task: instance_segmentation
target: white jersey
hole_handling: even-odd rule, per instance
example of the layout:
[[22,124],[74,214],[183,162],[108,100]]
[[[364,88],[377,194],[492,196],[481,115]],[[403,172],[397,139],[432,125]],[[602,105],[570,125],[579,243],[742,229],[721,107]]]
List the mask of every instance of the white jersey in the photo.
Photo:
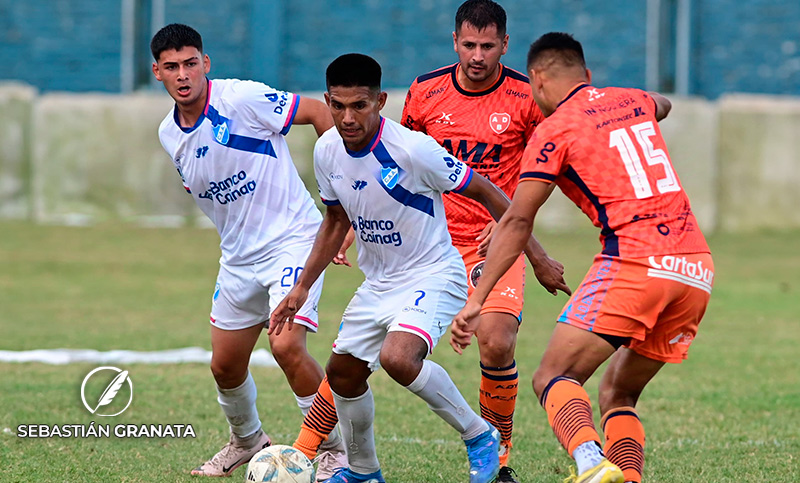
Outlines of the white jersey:
[[464,264],[448,233],[442,197],[444,191],[458,192],[468,186],[473,170],[453,157],[432,138],[425,134],[412,131],[391,120],[382,118],[380,128],[368,145],[358,153],[348,150],[337,130],[333,127],[317,140],[314,153],[315,172],[323,202],[328,205],[342,204],[356,233],[359,266],[366,276],[366,283],[378,290],[388,289],[429,273],[457,273],[466,280]]
[[289,131],[298,107],[299,97],[291,93],[280,91],[258,82],[225,79],[208,81],[208,97],[204,112],[192,128],[182,128],[178,121],[177,107],[165,117],[159,128],[159,137],[164,148],[171,157],[182,179],[185,188],[216,226],[221,238],[221,262],[230,265],[250,264],[263,260],[285,245],[312,243],[321,221],[321,216],[298,174],[283,136]]

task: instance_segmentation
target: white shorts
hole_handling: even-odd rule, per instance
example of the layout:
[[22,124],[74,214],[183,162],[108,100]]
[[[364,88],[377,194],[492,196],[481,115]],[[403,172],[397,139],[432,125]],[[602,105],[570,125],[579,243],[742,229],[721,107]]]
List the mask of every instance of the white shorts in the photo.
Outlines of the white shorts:
[[[231,265],[221,264],[212,301],[210,321],[213,325],[224,330],[234,330],[247,328],[267,321],[272,312],[288,293],[302,270],[311,249],[311,244],[303,246],[290,246],[263,262],[249,265]],[[308,298],[295,317],[295,323],[306,327],[315,333],[318,327],[318,305],[324,278],[324,272],[310,289]]]
[[455,277],[442,274],[431,274],[420,277],[417,282],[407,283],[385,291],[377,291],[367,286],[366,282],[359,287],[344,313],[337,337],[333,346],[333,352],[339,354],[349,354],[368,363],[371,370],[376,371],[380,366],[380,353],[385,336],[392,331],[401,331],[414,334],[425,340],[430,353],[451,323],[453,318],[466,303],[467,295],[466,276]]

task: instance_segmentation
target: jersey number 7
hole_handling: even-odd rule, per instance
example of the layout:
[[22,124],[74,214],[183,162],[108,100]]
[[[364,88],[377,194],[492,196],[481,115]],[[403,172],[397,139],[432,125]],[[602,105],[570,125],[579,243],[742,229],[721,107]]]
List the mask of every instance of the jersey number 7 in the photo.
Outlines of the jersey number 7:
[[[626,128],[622,128],[610,132],[610,147],[617,148],[630,179],[635,194],[638,199],[652,198],[653,192],[640,157]],[[656,134],[652,120],[630,127],[649,166],[653,166],[659,164],[663,165],[665,177],[656,180],[656,187],[660,193],[672,192],[681,190],[669,159],[663,150],[654,148],[650,138]]]

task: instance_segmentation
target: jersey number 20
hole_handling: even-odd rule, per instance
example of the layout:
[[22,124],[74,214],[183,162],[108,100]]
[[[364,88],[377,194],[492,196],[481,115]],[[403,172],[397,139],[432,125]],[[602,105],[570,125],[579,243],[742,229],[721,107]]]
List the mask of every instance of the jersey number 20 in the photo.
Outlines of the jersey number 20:
[[[653,196],[653,192],[638,153],[628,132],[624,127],[610,132],[610,147],[615,147],[619,152],[633,187],[636,197],[640,199],[648,198]],[[630,127],[641,149],[647,164],[651,166],[659,164],[663,165],[665,177],[657,180],[656,185],[660,193],[672,192],[681,190],[669,159],[663,150],[654,148],[650,138],[656,134],[652,121],[648,121]]]

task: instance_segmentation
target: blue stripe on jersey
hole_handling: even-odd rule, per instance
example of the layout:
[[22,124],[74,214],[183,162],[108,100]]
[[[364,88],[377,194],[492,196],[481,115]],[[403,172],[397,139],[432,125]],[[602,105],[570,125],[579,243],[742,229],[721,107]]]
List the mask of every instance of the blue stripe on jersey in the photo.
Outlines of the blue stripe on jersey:
[[471,168],[467,167],[468,171],[468,176],[467,174],[466,179],[462,180],[462,182],[459,187],[455,188],[457,189],[451,190],[455,193],[462,193],[469,185],[472,179],[474,171]]
[[582,192],[593,205],[597,211],[598,219],[602,226],[601,233],[603,237],[604,247],[601,253],[605,255],[615,256],[619,256],[619,250],[618,237],[613,229],[610,227],[605,205],[602,204],[599,199],[590,189],[580,177],[576,170],[570,165],[565,172],[566,178],[573,182]]
[[[269,139],[265,140],[238,135],[230,134],[227,143],[223,145],[229,148],[260,154],[277,158],[277,155]],[[213,127],[223,123],[224,119],[214,107],[209,105],[206,117],[211,121]]]
[[524,172],[520,174],[520,179],[540,179],[550,181],[555,181],[556,177],[555,175],[549,173],[537,172]]
[[[382,183],[379,178],[379,183],[388,194],[394,199],[404,205],[418,210],[432,217],[434,216],[433,203],[432,199],[420,194],[415,194],[408,191],[398,183],[394,187],[390,189]],[[381,163],[382,167],[391,169],[395,168],[400,169],[380,140],[372,151],[377,160]]]

